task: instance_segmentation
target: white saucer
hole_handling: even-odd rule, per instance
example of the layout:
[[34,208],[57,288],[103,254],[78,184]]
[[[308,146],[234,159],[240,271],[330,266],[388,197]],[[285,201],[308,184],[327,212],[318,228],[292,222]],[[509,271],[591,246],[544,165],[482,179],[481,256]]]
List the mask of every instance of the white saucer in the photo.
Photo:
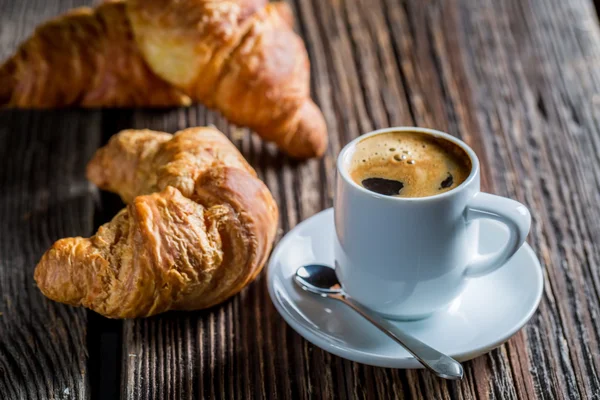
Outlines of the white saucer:
[[[408,352],[343,304],[305,292],[294,284],[292,277],[299,266],[313,263],[334,265],[332,242],[334,233],[333,210],[328,209],[304,221],[288,233],[279,243],[272,255],[268,268],[268,289],[274,305],[289,325],[307,340],[333,354],[358,362],[376,366],[396,368],[420,368],[421,366]],[[511,260],[498,270],[484,277],[472,279],[464,291],[446,310],[440,311],[429,318],[417,321],[395,322],[401,328],[439,350],[461,361],[471,359],[487,352],[504,343],[528,321],[538,306],[543,290],[543,277],[540,263],[529,245],[525,243]],[[480,252],[488,252],[497,248],[507,236],[506,228],[492,221],[482,220],[480,228]]]

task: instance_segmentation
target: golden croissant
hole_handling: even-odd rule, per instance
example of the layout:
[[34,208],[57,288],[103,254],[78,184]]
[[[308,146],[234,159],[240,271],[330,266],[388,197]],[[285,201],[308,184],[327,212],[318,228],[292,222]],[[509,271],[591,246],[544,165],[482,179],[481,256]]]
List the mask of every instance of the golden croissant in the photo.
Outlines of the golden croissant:
[[327,131],[322,113],[310,97],[308,56],[302,40],[293,32],[291,11],[285,3],[269,3],[265,0],[130,0],[104,3],[95,8],[80,8],[41,25],[35,32],[0,69],[0,104],[9,107],[25,107],[42,108],[74,106],[90,107],[171,106],[189,105],[193,100],[218,110],[234,124],[250,127],[266,140],[274,142],[292,157],[305,158],[322,155],[327,148]]
[[35,280],[42,293],[53,300],[77,306],[82,305],[110,318],[144,317],[171,310],[195,310],[209,307],[221,302],[240,291],[260,272],[270,251],[275,235],[279,212],[270,192],[237,150],[221,132],[211,128],[189,128],[174,135],[146,130],[128,130],[115,135],[106,146],[98,151],[88,165],[87,177],[101,188],[115,192],[128,204],[111,221],[101,226],[92,238],[75,237],[58,240],[42,257],[35,271]]

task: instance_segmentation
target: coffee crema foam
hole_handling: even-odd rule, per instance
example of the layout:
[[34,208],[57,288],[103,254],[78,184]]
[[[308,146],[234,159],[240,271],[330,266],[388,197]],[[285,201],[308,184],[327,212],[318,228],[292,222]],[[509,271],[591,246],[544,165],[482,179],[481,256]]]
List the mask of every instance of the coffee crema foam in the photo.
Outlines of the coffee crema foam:
[[349,172],[352,179],[358,184],[376,193],[399,197],[427,197],[449,191],[463,183],[470,174],[472,167],[470,158],[461,147],[445,139],[418,132],[388,132],[369,137],[359,142],[356,147],[350,163]]

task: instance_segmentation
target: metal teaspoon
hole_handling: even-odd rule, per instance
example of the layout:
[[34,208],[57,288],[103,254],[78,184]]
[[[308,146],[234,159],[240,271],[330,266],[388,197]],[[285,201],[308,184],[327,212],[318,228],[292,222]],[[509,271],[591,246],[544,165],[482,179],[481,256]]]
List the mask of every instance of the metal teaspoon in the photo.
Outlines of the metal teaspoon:
[[340,301],[353,309],[383,332],[402,346],[410,353],[425,367],[439,377],[452,380],[461,379],[463,375],[463,369],[460,363],[447,355],[443,354],[403,331],[382,317],[358,303],[347,295],[343,290],[338,280],[334,269],[324,265],[313,264],[300,267],[296,272],[294,281],[305,290],[318,295]]

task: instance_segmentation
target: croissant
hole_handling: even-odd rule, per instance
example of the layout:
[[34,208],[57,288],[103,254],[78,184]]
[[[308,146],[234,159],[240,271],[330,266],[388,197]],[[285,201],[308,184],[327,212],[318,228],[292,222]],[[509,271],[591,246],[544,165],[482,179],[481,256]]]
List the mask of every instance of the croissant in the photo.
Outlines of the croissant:
[[99,150],[88,164],[87,177],[101,188],[115,192],[128,204],[111,221],[101,226],[92,238],[75,237],[58,240],[42,257],[35,270],[34,277],[43,294],[53,300],[77,306],[82,305],[110,318],[144,317],[171,310],[194,310],[210,307],[221,302],[240,291],[261,271],[273,243],[278,219],[278,210],[270,192],[237,150],[221,132],[211,128],[189,128],[173,135],[146,130],[127,130],[113,136],[107,145]]
[[274,142],[292,157],[305,158],[323,155],[327,146],[327,134],[323,114],[310,98],[309,81],[310,67],[303,41],[293,32],[291,11],[285,3],[268,3],[264,0],[130,0],[105,3],[94,9],[79,9],[42,25],[0,69],[0,104],[11,107],[112,106],[168,106],[186,105],[194,101],[219,110],[228,120],[237,125],[250,127],[266,140]]
[[126,16],[125,2],[104,3],[94,9],[84,7],[75,9],[38,27],[32,37],[23,43],[15,54],[0,67],[0,105],[11,107],[48,108],[73,106],[92,107],[163,106],[182,106],[191,104],[190,98],[152,72],[143,59],[135,43],[132,30]]

